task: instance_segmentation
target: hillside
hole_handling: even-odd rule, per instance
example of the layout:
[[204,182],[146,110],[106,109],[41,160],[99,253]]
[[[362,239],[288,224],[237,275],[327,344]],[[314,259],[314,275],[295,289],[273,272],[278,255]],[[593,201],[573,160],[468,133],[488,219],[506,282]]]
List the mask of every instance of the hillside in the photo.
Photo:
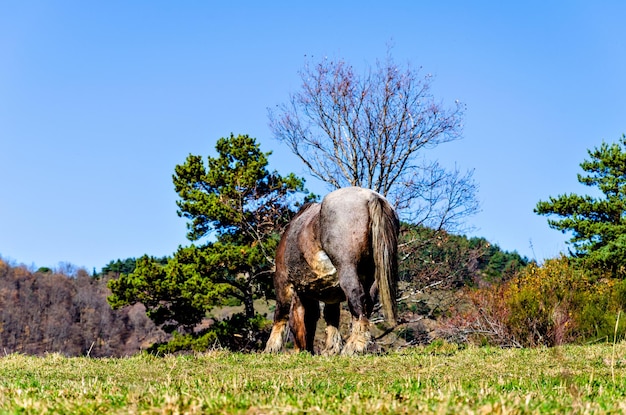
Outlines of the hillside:
[[146,316],[144,307],[140,304],[120,310],[112,310],[106,301],[109,291],[106,284],[109,277],[92,278],[82,269],[72,276],[47,270],[31,271],[23,266],[11,266],[0,259],[0,346],[4,354],[17,353],[33,355],[42,355],[48,353],[60,353],[67,356],[125,356],[133,354],[157,341],[162,341],[165,337]]
[[[153,344],[166,341],[170,338],[145,315],[145,308],[139,304],[113,311],[105,299],[110,293],[106,282],[122,273],[129,274],[134,270],[135,258],[112,260],[98,275],[89,276],[85,270],[78,270],[70,274],[45,268],[34,271],[20,265],[12,265],[0,259],[0,345],[6,353],[20,353],[38,355],[49,353],[60,353],[67,356],[127,356],[148,348]],[[404,226],[400,242],[400,283],[402,296],[400,306],[404,323],[395,334],[387,336],[379,342],[384,349],[410,344],[428,343],[432,338],[434,323],[457,299],[454,294],[460,287],[505,280],[527,264],[528,260],[514,253],[505,252],[481,238],[471,238],[432,231],[426,228]],[[207,319],[196,329],[196,333],[205,330],[213,321],[222,320],[238,310],[235,306],[208,310]],[[255,309],[268,319],[272,318],[272,302],[261,295]],[[241,343],[222,339],[221,343],[235,348],[242,347]],[[264,334],[260,333],[254,342],[244,347],[257,348]],[[373,329],[375,336],[383,335],[385,327]],[[224,337],[240,336],[240,332],[226,331]],[[160,263],[167,264],[167,258],[159,258]],[[236,305],[236,300],[230,299],[231,304]],[[345,316],[345,325],[350,318]],[[320,333],[324,326],[320,323]]]

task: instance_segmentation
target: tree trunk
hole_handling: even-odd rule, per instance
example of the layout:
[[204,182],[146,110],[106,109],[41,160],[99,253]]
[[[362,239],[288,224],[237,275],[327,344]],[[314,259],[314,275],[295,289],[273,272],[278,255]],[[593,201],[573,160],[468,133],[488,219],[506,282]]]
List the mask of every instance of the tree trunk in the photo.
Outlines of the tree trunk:
[[255,315],[255,313],[253,301],[253,297],[251,292],[247,292],[244,298],[244,302],[245,312],[246,318],[249,319],[253,318]]
[[253,288],[251,283],[252,279],[249,272],[245,272],[245,277],[246,283],[242,290],[243,295],[243,299],[245,310],[245,314],[247,319],[251,319],[255,316],[253,292]]

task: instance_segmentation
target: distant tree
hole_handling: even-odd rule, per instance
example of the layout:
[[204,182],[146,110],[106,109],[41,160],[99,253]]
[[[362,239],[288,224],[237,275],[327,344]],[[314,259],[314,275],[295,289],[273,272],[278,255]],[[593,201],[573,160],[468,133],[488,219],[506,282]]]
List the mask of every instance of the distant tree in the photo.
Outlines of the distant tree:
[[78,269],[72,276],[51,270],[33,272],[22,266],[12,266],[0,259],[0,340],[4,353],[22,353],[32,355],[42,355],[46,353],[59,353],[70,356],[83,356],[88,355],[93,357],[116,356],[125,356],[138,352],[143,342],[150,343],[163,339],[165,334],[154,326],[153,322],[135,308],[120,310],[114,310],[107,304],[106,297],[109,292],[106,286],[107,277],[92,279],[84,269]]
[[60,274],[63,274],[72,277],[76,277],[80,268],[75,265],[68,262],[59,262],[55,271]]
[[[133,257],[131,258],[112,260],[103,267],[99,275],[106,275],[112,273],[118,276],[121,274],[129,274],[133,272],[136,267],[136,263],[137,259]],[[169,257],[163,257],[155,259],[157,262],[163,265],[167,264]]]
[[431,91],[432,76],[423,76],[411,67],[401,68],[389,57],[359,76],[346,61],[324,59],[315,64],[307,63],[301,72],[302,86],[300,91],[291,95],[289,101],[269,111],[270,125],[275,137],[301,159],[312,175],[337,188],[353,185],[372,189],[388,197],[408,221],[438,229],[450,229],[458,225],[461,219],[477,211],[476,189],[471,172],[463,173],[457,169],[449,170],[426,156],[426,151],[444,143],[458,139],[461,135],[464,107],[459,101],[447,109],[436,101]]
[[117,275],[124,273],[125,274],[129,274],[133,272],[135,268],[136,264],[136,258],[128,258],[124,260],[118,259],[114,261],[113,260],[108,263],[102,268],[101,273],[103,276],[109,273],[113,273]]
[[475,286],[506,281],[529,264],[529,259],[520,256],[517,252],[508,252],[482,238],[468,238],[464,236],[455,235],[421,226],[404,224],[399,241],[399,254],[401,259],[399,271],[401,279],[411,284],[415,289],[422,290],[429,287],[435,287],[439,289],[447,289],[469,285]]
[[548,201],[539,201],[534,211],[541,215],[558,217],[558,219],[547,219],[550,227],[572,235],[569,241],[571,255],[584,261],[591,266],[598,266],[610,271],[615,275],[626,276],[626,136],[622,135],[618,142],[611,144],[604,142],[598,147],[587,151],[590,158],[579,165],[585,173],[578,175],[578,181],[584,185],[597,188],[603,196],[595,197],[587,195],[566,194],[555,197],[550,197]]
[[273,257],[279,233],[293,215],[299,204],[312,198],[312,194],[305,197],[304,181],[291,174],[284,177],[267,169],[269,153],[263,153],[255,139],[245,135],[233,136],[219,139],[216,145],[217,157],[209,157],[206,166],[200,156],[189,155],[184,164],[176,166],[173,180],[178,197],[179,216],[188,219],[188,239],[201,244],[180,248],[166,265],[157,264],[153,258],[145,257],[139,260],[135,271],[109,283],[113,294],[108,300],[115,307],[141,302],[146,306],[149,316],[158,324],[171,329],[178,325],[188,329],[198,322],[207,310],[229,298],[236,297],[244,303],[246,316],[251,319],[255,313],[253,303],[254,296],[270,285],[273,266]]

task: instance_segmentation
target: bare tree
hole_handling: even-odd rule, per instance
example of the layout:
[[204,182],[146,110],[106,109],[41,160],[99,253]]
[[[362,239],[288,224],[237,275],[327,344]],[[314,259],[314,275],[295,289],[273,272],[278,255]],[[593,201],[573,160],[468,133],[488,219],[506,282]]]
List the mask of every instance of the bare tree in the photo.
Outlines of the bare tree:
[[457,169],[450,171],[423,156],[423,151],[457,139],[461,136],[464,105],[457,101],[451,108],[445,108],[435,100],[430,90],[432,75],[421,76],[419,70],[399,68],[388,55],[384,63],[379,62],[360,77],[346,61],[323,59],[317,63],[307,63],[301,72],[302,90],[290,95],[289,101],[269,111],[270,126],[275,137],[290,148],[304,163],[312,175],[336,188],[353,185],[369,188],[386,196],[401,212],[405,220],[439,229],[454,227],[461,218],[474,213],[478,208],[475,196],[476,190],[471,171],[464,174]]

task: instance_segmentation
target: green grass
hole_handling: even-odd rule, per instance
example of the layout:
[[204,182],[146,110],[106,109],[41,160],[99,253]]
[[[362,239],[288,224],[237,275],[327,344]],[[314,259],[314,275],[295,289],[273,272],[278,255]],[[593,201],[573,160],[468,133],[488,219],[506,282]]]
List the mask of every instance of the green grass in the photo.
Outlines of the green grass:
[[445,414],[470,413],[520,414],[525,413],[626,413],[626,343],[560,347],[549,349],[522,349],[470,348],[459,350],[453,345],[439,343],[384,355],[369,355],[349,358],[312,356],[305,354],[241,354],[219,351],[195,355],[159,357],[143,355],[119,359],[68,358],[52,355],[41,358],[18,355],[0,357],[0,413],[38,414],[47,413],[87,414],[100,413],[194,414],[215,413],[267,414],[296,413],[352,414],[373,413]]

